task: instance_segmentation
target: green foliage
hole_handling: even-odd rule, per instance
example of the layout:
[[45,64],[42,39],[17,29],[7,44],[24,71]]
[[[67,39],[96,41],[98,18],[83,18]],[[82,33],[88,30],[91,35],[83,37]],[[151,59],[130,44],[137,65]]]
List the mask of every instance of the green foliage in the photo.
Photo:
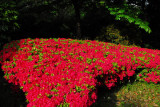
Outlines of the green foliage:
[[76,89],[77,92],[80,92],[84,89],[81,89],[81,87],[76,85],[75,89]]
[[112,7],[114,8],[107,6],[106,7],[110,12],[111,15],[115,15],[116,17],[115,18],[116,20],[120,20],[124,19],[128,21],[130,23],[134,23],[134,24],[139,26],[139,28],[141,28],[145,30],[146,32],[151,33],[151,30],[149,26],[148,27],[149,23],[148,22],[141,20],[143,19],[138,18],[138,16],[140,12],[141,11],[137,9],[137,10],[136,12],[134,8],[133,10],[130,8],[128,8],[128,5],[124,5],[124,8],[116,8]]
[[106,27],[104,27],[101,31],[101,35],[96,37],[96,39],[101,41],[115,43],[116,44],[131,45],[131,43],[127,38],[127,37],[121,35],[120,32],[121,34],[120,30],[116,29],[114,25],[110,25]]
[[[142,42],[141,35],[138,33],[140,32],[131,31],[129,30],[133,30],[128,28],[128,30],[127,27],[129,26],[121,27],[120,25],[120,27],[115,24],[110,24],[112,25],[109,25],[105,27],[102,28],[100,33],[99,36],[96,36],[95,40],[99,40],[100,41],[113,43],[118,44],[133,46],[140,47],[141,45],[141,40]],[[127,29],[127,31],[125,30]]]
[[91,64],[92,60],[93,59],[87,58],[87,63],[90,64]]
[[28,60],[31,61],[33,60],[31,55],[30,57],[29,55]]
[[19,29],[19,24],[16,22],[18,18],[18,11],[15,10],[16,5],[15,2],[11,1],[7,1],[9,2],[0,2],[0,14],[1,12],[0,17],[0,23],[1,21],[0,27],[0,31],[12,31],[17,29],[18,27]]
[[126,20],[130,23],[135,23],[133,24],[138,25],[138,27],[145,30],[146,32],[151,33],[151,28],[150,30],[149,23],[145,21],[143,21],[143,20],[139,18],[139,16],[141,13],[141,11],[139,7],[137,6],[138,7],[134,6],[131,6],[125,3],[122,4],[124,5],[117,6],[113,5],[109,5],[104,2],[105,1],[100,1],[101,6],[102,5],[105,5],[106,9],[107,8],[111,15],[114,15],[116,20],[122,20],[120,21]]
[[[132,107],[137,106],[143,106],[141,107],[145,106],[152,107],[153,105],[155,106],[159,106],[160,102],[159,104],[159,92],[160,94],[159,88],[160,88],[159,84],[155,84],[151,83],[150,84],[143,82],[135,82],[131,84],[129,83],[125,85],[116,92],[115,93],[116,97],[117,95],[117,102],[119,102],[117,106],[119,107],[120,106],[125,107],[123,106],[127,107],[130,106],[128,107],[134,106]],[[126,105],[129,104],[131,105]]]
[[[72,38],[75,37],[76,31],[76,19],[75,10],[73,5],[72,0],[60,0],[62,1],[54,0],[21,0],[11,1],[7,0],[4,2],[0,2],[0,12],[4,14],[0,14],[0,22],[4,22],[0,24],[0,30],[6,31],[10,33],[11,28],[12,29],[17,29],[19,26],[17,22],[17,18],[19,22],[19,23],[22,27],[21,31],[24,33],[28,34],[29,33],[35,35],[44,36],[49,36],[53,35],[57,37],[61,36],[66,37]],[[80,20],[81,24],[83,38],[95,39],[94,38],[99,34],[101,27],[105,27],[109,24],[114,23],[113,18],[114,15],[116,20],[125,21],[127,20],[129,23],[133,23],[137,25],[144,30],[150,34],[151,30],[148,26],[148,22],[146,22],[140,19],[139,16],[142,12],[139,7],[135,7],[130,5],[128,5],[125,3],[121,3],[121,5],[116,5],[116,3],[111,3],[111,1],[103,0],[88,0],[84,1],[82,0],[78,0],[80,12],[79,13],[81,21]],[[118,35],[113,35],[110,33],[108,37],[113,38],[117,38]],[[121,38],[120,36],[118,37],[120,41],[124,39],[127,39],[123,37]],[[119,41],[114,41],[113,39],[113,42],[117,42],[118,43]],[[108,11],[110,14],[112,15],[108,15]],[[127,25],[131,25],[133,24],[129,24]],[[138,28],[134,28],[134,30],[136,29]],[[15,10],[17,9],[18,11]]]
[[63,103],[57,106],[60,107],[69,107],[69,103],[63,102],[65,103]]
[[11,36],[6,35],[7,32],[7,34],[11,33],[19,28],[19,24],[17,23],[18,17],[18,11],[15,10],[16,5],[14,1],[6,1],[8,0],[4,1],[3,0],[1,1],[0,2],[0,49],[1,49],[3,45],[7,42],[11,41]]

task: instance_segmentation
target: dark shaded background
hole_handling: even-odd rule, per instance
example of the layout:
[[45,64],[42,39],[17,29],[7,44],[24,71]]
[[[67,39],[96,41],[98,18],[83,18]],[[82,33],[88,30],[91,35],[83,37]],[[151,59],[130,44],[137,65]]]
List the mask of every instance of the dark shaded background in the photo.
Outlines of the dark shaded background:
[[[77,34],[77,29],[76,25],[77,21],[75,16],[75,10],[71,0],[63,0],[59,2],[55,0],[45,0],[49,2],[46,4],[40,0],[15,0],[15,5],[14,9],[19,12],[18,15],[18,19],[15,21],[19,24],[19,28],[13,30],[10,28],[4,31],[0,30],[1,38],[1,48],[4,43],[10,42],[8,41],[24,38],[53,38],[57,37],[70,38],[76,38]],[[107,34],[105,31],[105,28],[110,25],[114,25],[114,28],[119,30],[119,35],[126,37],[130,44],[134,43],[136,45],[143,47],[155,49],[160,49],[160,35],[159,31],[160,25],[159,21],[160,15],[159,16],[160,10],[160,1],[156,0],[148,0],[148,2],[145,0],[128,0],[128,4],[133,4],[141,8],[141,16],[138,16],[143,20],[149,22],[149,26],[153,32],[149,34],[134,24],[130,23],[126,21],[116,21],[114,16],[110,15],[108,10],[102,6],[97,6],[96,4],[99,0],[91,0],[95,2],[92,2],[89,0],[84,1],[86,2],[82,2],[79,0],[79,5],[81,22],[81,37],[77,39],[89,39],[94,40],[98,38],[107,42],[111,42],[113,41],[106,40]],[[115,0],[111,5],[116,5],[124,0],[120,1]],[[5,25],[7,26],[13,26],[11,21]]]

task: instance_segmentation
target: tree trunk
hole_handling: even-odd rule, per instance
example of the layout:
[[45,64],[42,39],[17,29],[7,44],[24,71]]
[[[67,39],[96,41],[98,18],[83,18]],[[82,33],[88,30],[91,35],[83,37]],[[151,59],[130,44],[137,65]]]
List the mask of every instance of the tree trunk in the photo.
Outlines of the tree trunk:
[[79,2],[78,1],[80,0],[72,0],[73,5],[75,10],[76,24],[77,36],[76,38],[79,39],[81,38],[81,28],[80,17],[80,13]]

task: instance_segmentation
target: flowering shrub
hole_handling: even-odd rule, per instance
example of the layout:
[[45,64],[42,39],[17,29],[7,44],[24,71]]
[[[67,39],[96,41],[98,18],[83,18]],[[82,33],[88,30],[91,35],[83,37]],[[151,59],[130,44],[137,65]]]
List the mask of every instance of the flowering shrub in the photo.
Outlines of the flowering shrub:
[[[117,45],[109,43],[101,42],[86,40],[77,40],[61,38],[55,39],[28,39],[19,40],[6,44],[1,52],[0,62],[2,65],[2,69],[5,73],[5,77],[9,83],[13,83],[20,86],[20,87],[25,93],[28,103],[27,107],[52,107],[56,106],[61,107],[85,107],[89,106],[94,103],[97,98],[97,91],[96,86],[104,84],[110,89],[114,86],[118,79],[123,80],[125,76],[129,79],[131,76],[136,75],[138,80],[157,83],[160,82],[160,50],[155,50],[147,49],[136,47],[129,47],[121,45]],[[97,81],[97,76],[105,80],[104,83]],[[142,69],[141,72],[136,73],[137,69]]]

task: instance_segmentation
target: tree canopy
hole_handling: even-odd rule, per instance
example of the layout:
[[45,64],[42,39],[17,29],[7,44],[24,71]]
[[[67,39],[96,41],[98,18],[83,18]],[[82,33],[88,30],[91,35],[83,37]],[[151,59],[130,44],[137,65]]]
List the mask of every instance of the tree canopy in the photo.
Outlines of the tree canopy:
[[[1,39],[5,35],[12,33],[32,36],[33,35],[59,35],[59,37],[66,35],[66,37],[76,38],[80,39],[84,37],[93,36],[98,35],[102,28],[103,27],[108,25],[112,23],[116,24],[117,23],[122,23],[132,26],[133,28],[143,32],[142,30],[146,31],[145,35],[151,35],[152,29],[154,25],[155,20],[151,20],[154,19],[159,20],[152,16],[157,14],[151,12],[154,9],[155,12],[159,12],[158,5],[156,1],[154,2],[150,0],[111,0],[54,0],[17,0],[13,1],[7,0],[0,0],[0,9],[1,13],[0,18],[0,25]],[[156,6],[158,8],[152,8]],[[158,26],[159,28],[159,23]]]

